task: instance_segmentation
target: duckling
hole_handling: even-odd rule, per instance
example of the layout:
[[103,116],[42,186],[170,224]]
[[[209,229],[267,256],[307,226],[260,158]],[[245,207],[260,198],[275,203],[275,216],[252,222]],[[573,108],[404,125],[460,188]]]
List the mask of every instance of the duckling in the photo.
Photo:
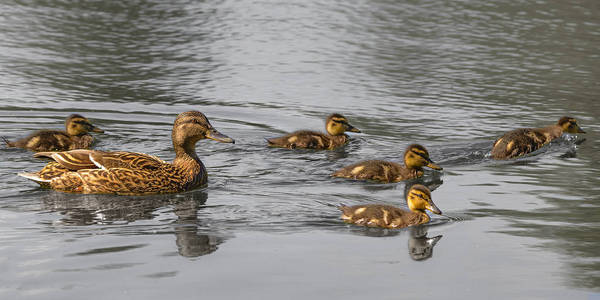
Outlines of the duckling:
[[510,131],[506,133],[494,142],[491,152],[491,157],[498,160],[518,157],[535,151],[555,139],[560,137],[564,133],[586,133],[578,126],[576,119],[571,117],[563,116],[556,124],[541,128],[523,128]]
[[225,143],[234,143],[233,139],[222,134],[212,127],[205,115],[197,111],[190,111],[179,114],[175,120],[172,133],[172,141],[175,153],[175,158],[171,164],[164,161],[155,156],[141,153],[120,151],[116,152],[109,152],[80,149],[62,152],[41,152],[34,155],[36,157],[47,157],[54,160],[46,165],[41,171],[34,173],[21,173],[17,175],[33,180],[42,186],[65,192],[84,193],[132,195],[172,193],[187,191],[205,185],[207,181],[207,173],[204,165],[195,152],[195,146],[198,141],[206,138]]
[[360,162],[343,168],[333,173],[332,176],[354,179],[365,180],[373,180],[386,183],[399,182],[399,181],[421,177],[424,173],[422,167],[426,166],[435,170],[442,170],[442,167],[439,166],[430,159],[428,151],[423,146],[416,144],[412,144],[407,147],[404,156],[404,167],[400,164],[392,162],[379,160],[369,160]]
[[360,130],[352,126],[344,116],[340,114],[334,113],[327,117],[326,126],[327,134],[319,132],[309,131],[304,130],[291,133],[281,137],[267,139],[268,145],[271,147],[277,147],[293,149],[297,148],[316,149],[321,149],[332,150],[347,143],[349,140],[349,136],[344,133],[345,131],[360,133]]
[[94,139],[88,132],[104,133],[104,131],[91,124],[89,120],[78,114],[72,114],[66,119],[65,123],[66,131],[48,130],[42,130],[35,132],[24,138],[11,142],[3,138],[8,147],[15,147],[28,149],[36,152],[45,151],[64,151],[78,149],[88,149],[92,144]]
[[410,189],[406,198],[410,211],[404,210],[390,205],[370,204],[366,205],[344,206],[343,205],[338,208],[343,212],[341,218],[347,223],[371,227],[378,227],[391,229],[394,228],[400,228],[427,223],[431,219],[424,210],[429,210],[436,214],[443,214],[440,210],[434,203],[431,198],[431,191],[426,187],[419,184],[414,184]]

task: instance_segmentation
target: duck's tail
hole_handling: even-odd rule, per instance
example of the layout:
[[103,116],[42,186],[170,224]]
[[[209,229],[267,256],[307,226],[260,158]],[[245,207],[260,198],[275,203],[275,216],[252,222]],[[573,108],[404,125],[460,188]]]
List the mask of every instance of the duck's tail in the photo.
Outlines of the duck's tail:
[[42,186],[49,186],[49,185],[51,181],[50,179],[42,179],[37,173],[33,173],[21,172],[23,173],[18,173],[17,175],[28,179],[33,181],[41,185]]
[[0,138],[2,138],[2,139],[8,148],[9,147],[14,147],[17,146],[13,143],[15,142],[11,142],[7,140],[4,136],[1,136]]

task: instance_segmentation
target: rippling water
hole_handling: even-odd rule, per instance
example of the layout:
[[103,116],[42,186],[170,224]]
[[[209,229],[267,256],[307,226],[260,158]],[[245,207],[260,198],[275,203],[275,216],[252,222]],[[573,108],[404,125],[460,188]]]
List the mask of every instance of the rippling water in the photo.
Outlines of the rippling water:
[[[600,71],[600,7],[595,0],[555,1],[357,1],[123,1],[4,1],[0,5],[0,132],[11,139],[41,128],[61,128],[67,114],[82,113],[106,132],[97,136],[96,149],[147,152],[168,160],[173,159],[170,132],[175,115],[186,110],[201,110],[220,131],[236,139],[235,145],[201,141],[197,150],[210,175],[208,188],[176,195],[133,197],[65,194],[41,189],[14,174],[38,169],[44,164],[25,150],[0,148],[0,298],[136,298],[161,299],[170,297],[265,298],[473,298],[477,297],[539,299],[575,297],[595,299],[600,294],[600,151]],[[445,172],[428,171],[421,181],[434,188],[433,197],[446,216],[434,216],[430,225],[401,230],[380,230],[348,226],[340,221],[336,204],[384,203],[403,206],[406,183],[384,185],[329,178],[331,171],[359,160],[377,158],[399,161],[406,145],[416,142],[424,144]],[[587,135],[565,137],[532,156],[514,161],[496,162],[487,157],[493,140],[505,131],[519,127],[546,126],[564,115],[576,116]],[[322,152],[267,149],[263,139],[301,128],[323,130],[326,115],[340,111],[361,131],[344,149]]]

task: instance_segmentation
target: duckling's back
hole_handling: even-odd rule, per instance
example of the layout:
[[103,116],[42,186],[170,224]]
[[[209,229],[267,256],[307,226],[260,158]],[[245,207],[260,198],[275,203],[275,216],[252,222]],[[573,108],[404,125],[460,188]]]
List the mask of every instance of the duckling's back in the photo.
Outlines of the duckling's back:
[[367,160],[351,165],[345,167],[333,173],[332,176],[339,177],[363,180],[373,180],[385,182],[393,182],[405,179],[412,178],[410,171],[403,166],[399,164],[387,161],[379,160]]
[[423,213],[418,213],[405,210],[388,205],[369,204],[371,205],[341,206],[339,208],[342,212],[342,218],[345,222],[360,225],[372,227],[393,228],[400,228],[425,223],[429,221],[429,217]]
[[530,153],[538,149],[549,142],[552,138],[548,135],[543,133],[541,129],[527,128],[521,128],[523,129],[518,129],[508,132],[500,138],[495,141],[491,152],[491,157],[494,159],[507,159],[516,157]]
[[316,149],[330,149],[332,146],[332,141],[331,137],[323,133],[311,131],[297,131],[281,137],[273,138],[267,140],[269,146],[274,147],[279,147],[293,149],[297,148]]
[[23,148],[38,152],[43,151],[61,151],[73,149],[73,141],[69,135],[62,131],[46,130],[38,131],[26,137],[13,142],[5,141],[9,147],[16,147]]

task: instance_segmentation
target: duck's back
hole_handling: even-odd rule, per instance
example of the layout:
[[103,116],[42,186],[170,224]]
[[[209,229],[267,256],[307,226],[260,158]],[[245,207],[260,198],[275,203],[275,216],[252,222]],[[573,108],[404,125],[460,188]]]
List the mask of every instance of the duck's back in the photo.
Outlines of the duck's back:
[[342,212],[342,218],[345,222],[360,225],[372,227],[393,228],[399,228],[426,223],[429,219],[426,214],[408,211],[389,205],[369,204],[371,205],[341,206],[339,208]]
[[347,142],[347,135],[336,136],[332,136],[319,132],[302,130],[294,132],[281,137],[268,139],[269,146],[276,147],[280,147],[292,149],[298,148],[315,149],[332,149]]
[[495,159],[505,159],[512,158],[527,154],[537,150],[538,149],[551,141],[554,137],[539,128],[521,128],[506,133],[502,137],[495,141],[491,153],[491,157]]
[[380,160],[367,160],[351,165],[345,167],[333,173],[332,176],[364,180],[373,180],[385,182],[393,182],[413,178],[419,176],[417,175],[418,169],[413,172],[402,165],[392,162]]
[[69,136],[65,131],[51,130],[41,130],[14,142],[8,142],[8,145],[12,147],[16,147],[28,149],[36,152],[49,151],[66,151],[76,149],[86,149],[90,147],[93,141],[93,137],[87,134],[80,136]]

